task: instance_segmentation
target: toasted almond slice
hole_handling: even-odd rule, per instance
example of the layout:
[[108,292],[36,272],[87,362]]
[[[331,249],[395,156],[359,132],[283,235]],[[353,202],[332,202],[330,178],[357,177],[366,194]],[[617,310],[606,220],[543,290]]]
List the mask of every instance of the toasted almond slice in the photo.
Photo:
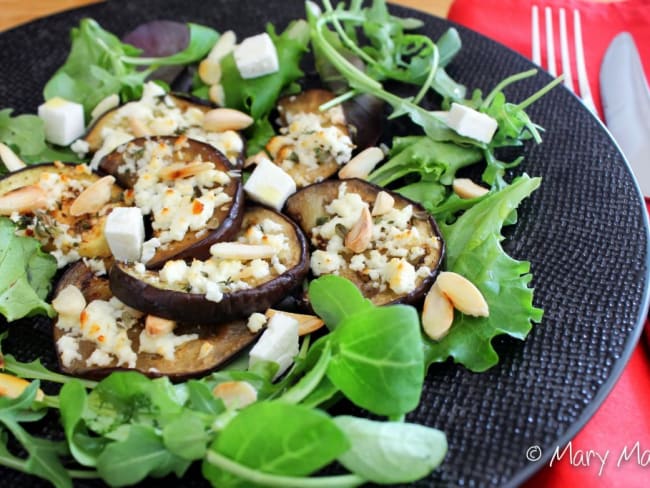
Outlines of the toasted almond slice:
[[205,342],[201,345],[197,359],[203,359],[207,357],[214,349],[215,348],[214,344],[207,342]]
[[227,381],[216,386],[213,390],[213,394],[222,400],[227,409],[241,409],[257,401],[257,392],[253,386],[249,383],[244,381]]
[[275,159],[282,148],[293,144],[293,140],[286,136],[273,136],[267,143],[265,147],[271,157]]
[[4,215],[8,216],[15,212],[28,212],[47,207],[47,194],[39,185],[29,185],[21,187],[6,193],[0,196],[0,215]]
[[73,216],[79,216],[88,213],[94,213],[100,210],[110,201],[111,197],[112,186],[115,182],[115,178],[111,175],[107,175],[94,182],[78,195],[70,207],[70,214]]
[[356,253],[360,253],[366,250],[370,243],[372,236],[372,218],[368,208],[364,206],[359,219],[352,227],[345,237],[344,242],[344,246]]
[[86,301],[84,296],[80,289],[73,285],[68,285],[62,289],[52,301],[52,306],[58,314],[64,317],[75,318],[79,319],[79,316],[86,306]]
[[218,40],[212,48],[210,52],[207,57],[208,59],[216,61],[220,60],[231,52],[232,52],[236,44],[236,34],[232,30],[228,30],[221,35]]
[[421,318],[424,331],[431,339],[439,340],[447,334],[453,322],[454,308],[450,300],[443,293],[435,282],[425,297]]
[[205,114],[203,122],[203,130],[210,131],[220,132],[228,130],[242,130],[252,125],[254,121],[252,117],[240,111],[226,108],[218,108],[209,111]]
[[16,155],[12,149],[3,143],[0,143],[0,158],[4,164],[8,171],[13,172],[26,167],[26,164]]
[[378,147],[368,147],[354,157],[339,171],[338,175],[340,179],[358,178],[365,179],[375,167],[380,162],[384,159],[384,152]]
[[270,258],[276,255],[277,251],[274,247],[267,245],[260,245],[246,244],[234,242],[222,242],[211,245],[210,252],[212,256],[223,259],[249,260]]
[[213,85],[220,82],[222,73],[222,72],[219,60],[213,60],[208,57],[199,63],[198,74],[202,81],[208,85]]
[[222,85],[217,82],[210,87],[208,95],[210,100],[214,103],[220,106],[225,105],[225,91]]
[[466,315],[489,317],[489,308],[487,302],[478,288],[466,278],[459,274],[454,272],[445,271],[440,273],[435,283],[438,285],[441,291],[451,302],[455,308]]
[[265,160],[270,162],[269,158],[265,151],[261,151],[247,158],[244,163],[244,168],[247,168],[251,166],[259,164],[261,161]]
[[277,153],[275,159],[276,163],[281,163],[286,160],[290,160],[297,161],[296,156],[294,152],[294,145],[284,145]]
[[465,178],[457,178],[453,180],[452,187],[453,191],[461,198],[467,199],[472,198],[477,198],[487,194],[489,190],[475,183],[471,179]]
[[298,334],[301,336],[311,333],[321,328],[324,324],[323,320],[314,315],[302,314],[288,312],[271,309],[269,309],[264,313],[269,320],[276,314],[283,314],[295,319],[298,323]]
[[382,191],[377,194],[375,201],[373,205],[371,216],[380,216],[385,214],[392,210],[394,206],[394,199],[388,192]]
[[91,112],[91,121],[89,126],[93,125],[95,121],[104,114],[110,110],[118,106],[120,102],[120,97],[116,94],[111,94],[103,99],[95,106]]
[[128,117],[128,123],[129,127],[135,137],[144,137],[152,135],[151,132],[145,124],[140,120],[134,117]]
[[[11,375],[3,373],[0,373],[0,397],[17,398],[30,384],[30,382],[21,378]],[[36,400],[41,401],[44,399],[44,393],[41,389],[37,389]]]
[[190,177],[211,170],[215,168],[214,164],[210,162],[205,162],[195,161],[197,162],[183,163],[173,163],[166,166],[160,170],[159,174],[160,180],[167,181],[181,179]]
[[148,334],[152,336],[160,336],[165,335],[173,331],[176,326],[176,322],[172,320],[166,319],[152,315],[147,315],[145,322],[145,329]]

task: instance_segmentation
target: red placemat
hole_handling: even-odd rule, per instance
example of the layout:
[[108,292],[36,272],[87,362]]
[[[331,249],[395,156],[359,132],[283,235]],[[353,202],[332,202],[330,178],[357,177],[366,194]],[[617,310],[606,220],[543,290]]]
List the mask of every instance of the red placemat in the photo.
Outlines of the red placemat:
[[[650,367],[650,352],[644,340],[637,348],[617,384],[595,415],[567,446],[556,446],[551,462],[525,484],[525,488],[585,487],[638,488],[650,486]],[[628,0],[606,3],[573,0],[559,1],[501,0],[493,2],[478,0],[456,0],[451,7],[448,18],[468,27],[512,48],[527,57],[531,57],[531,5],[538,5],[540,9],[540,20],[544,20],[544,6],[555,8],[555,31],[557,36],[557,8],[580,9],[586,61],[592,91],[597,107],[601,110],[598,81],[600,67],[606,48],[615,35],[624,30],[632,34],[645,62],[646,77],[650,78],[650,0]],[[543,24],[540,29],[545,45]],[[569,22],[570,36],[574,26]],[[559,63],[559,51],[556,56]]]

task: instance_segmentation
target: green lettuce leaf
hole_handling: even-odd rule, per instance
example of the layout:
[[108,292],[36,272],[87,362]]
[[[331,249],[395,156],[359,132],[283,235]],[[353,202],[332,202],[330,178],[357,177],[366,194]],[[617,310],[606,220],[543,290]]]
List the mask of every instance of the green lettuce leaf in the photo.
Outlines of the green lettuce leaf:
[[533,289],[529,287],[532,278],[529,262],[516,260],[506,254],[500,244],[502,240],[501,229],[505,222],[523,199],[529,196],[541,183],[541,179],[524,175],[516,180],[509,186],[487,197],[465,212],[454,224],[441,227],[446,241],[446,269],[463,275],[479,288],[488,302],[490,313],[488,317],[470,317],[457,312],[449,334],[437,342],[425,338],[425,357],[427,364],[444,361],[449,357],[475,372],[485,371],[498,363],[498,356],[491,343],[495,336],[505,334],[523,340],[531,329],[532,323],[541,321],[543,311],[533,305]]
[[56,261],[52,256],[41,251],[39,242],[32,238],[16,236],[14,223],[3,217],[0,221],[0,312],[9,322],[26,316],[45,314],[52,317],[55,313],[52,307],[44,301],[49,291],[51,282],[57,268]]

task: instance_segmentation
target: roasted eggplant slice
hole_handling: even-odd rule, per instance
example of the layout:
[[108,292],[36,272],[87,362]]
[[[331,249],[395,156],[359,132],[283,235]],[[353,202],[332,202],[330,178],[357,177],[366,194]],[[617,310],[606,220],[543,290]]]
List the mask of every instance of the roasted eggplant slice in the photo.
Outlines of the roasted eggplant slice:
[[190,138],[210,144],[223,153],[234,166],[241,167],[245,148],[245,141],[239,132],[232,130],[217,131],[205,130],[203,126],[205,114],[215,107],[201,102],[197,99],[171,94],[164,94],[158,86],[149,82],[145,87],[145,91],[141,100],[127,103],[104,114],[91,126],[84,139],[90,152],[94,154],[91,164],[93,167],[106,155],[122,144],[134,138],[149,136],[171,136],[183,134]]
[[264,311],[302,283],[308,271],[309,263],[306,239],[298,227],[283,215],[264,207],[251,207],[245,212],[241,229],[234,241],[215,244],[211,249],[212,258],[203,261],[196,259],[190,263],[180,260],[168,261],[160,271],[151,271],[132,264],[118,263],[113,266],[110,272],[111,289],[116,297],[135,308],[154,315],[174,320],[186,320],[196,323],[220,323],[248,316],[254,312]]
[[285,170],[294,180],[299,188],[328,178],[336,173],[351,157],[354,145],[350,137],[343,108],[339,105],[324,112],[319,111],[319,106],[335,98],[331,92],[320,89],[312,89],[297,95],[283,98],[278,101],[278,109],[282,126],[279,135],[272,138],[265,148],[275,163]]
[[114,207],[123,205],[123,191],[111,177],[103,178],[94,173],[85,165],[55,163],[34,165],[9,174],[0,181],[0,215],[9,216],[18,226],[20,234],[35,237],[40,241],[44,249],[56,256],[59,268],[82,257],[91,258],[109,258],[111,254],[104,236],[103,228],[107,216]]
[[[125,306],[113,297],[107,279],[98,277],[82,262],[78,262],[64,273],[55,290],[54,306],[61,309],[53,330],[61,370],[67,374],[99,379],[116,370],[128,369],[137,370],[151,377],[164,376],[179,379],[202,375],[216,368],[254,341],[258,335],[248,331],[245,319],[215,326],[177,323],[172,331],[162,330],[169,322],[146,316]],[[104,314],[108,311],[114,312],[114,316]],[[70,290],[70,285],[78,290]],[[155,324],[163,324],[156,329]]]
[[313,274],[317,275],[336,273],[354,282],[366,297],[378,305],[390,303],[416,303],[424,296],[435,278],[443,257],[444,245],[440,232],[435,222],[421,206],[399,195],[358,179],[332,180],[312,185],[297,192],[287,200],[285,211],[304,230],[314,249],[311,256],[310,266]]
[[229,239],[239,230],[243,213],[243,192],[240,178],[223,154],[210,145],[181,136],[172,137],[137,138],[119,147],[100,162],[100,170],[115,176],[145,215],[150,216],[154,237],[160,240],[160,246],[146,264],[150,268],[160,267],[166,260],[189,258],[206,259],[209,255],[209,248],[215,242]]

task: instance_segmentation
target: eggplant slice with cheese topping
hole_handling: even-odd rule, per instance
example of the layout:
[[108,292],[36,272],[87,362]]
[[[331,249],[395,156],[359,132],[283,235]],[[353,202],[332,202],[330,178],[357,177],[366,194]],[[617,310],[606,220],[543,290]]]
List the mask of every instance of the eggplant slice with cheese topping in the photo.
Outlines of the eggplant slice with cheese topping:
[[319,110],[319,106],[335,98],[333,93],[320,89],[311,89],[296,95],[285,97],[279,100],[277,105],[281,123],[280,134],[272,138],[266,145],[266,149],[273,161],[292,177],[299,188],[324,180],[335,174],[343,164],[349,161],[355,146],[351,139],[342,105],[338,105],[324,112]]
[[215,108],[204,101],[178,94],[165,94],[163,90],[155,84],[147,83],[141,100],[126,103],[101,115],[88,131],[84,138],[88,151],[94,154],[91,165],[94,167],[103,157],[125,142],[138,137],[169,136],[183,134],[189,138],[208,143],[223,153],[235,167],[241,167],[243,163],[243,156],[245,149],[245,142],[241,134],[236,130],[211,130],[209,126],[204,126],[206,114]]
[[19,234],[37,238],[45,249],[56,257],[59,268],[81,258],[109,258],[111,254],[103,232],[106,217],[114,207],[123,205],[123,190],[114,183],[115,179],[109,176],[103,178],[90,171],[89,167],[83,164],[46,163],[30,166],[9,174],[0,180],[0,215],[9,216],[17,225]]
[[128,189],[126,193],[142,211],[143,215],[150,216],[153,236],[160,241],[154,255],[145,264],[151,268],[161,267],[168,259],[196,258],[201,259],[209,257],[209,247],[217,241],[230,239],[239,229],[243,213],[243,193],[240,174],[235,171],[224,155],[208,144],[178,136],[170,137],[138,138],[124,144],[103,159],[100,164],[101,170],[114,176],[121,185]]
[[171,260],[166,262],[162,269],[156,271],[148,270],[137,264],[115,263],[110,272],[111,288],[115,296],[130,306],[153,315],[174,320],[184,320],[196,323],[221,323],[248,316],[254,312],[262,312],[282,299],[294,289],[301,285],[308,272],[309,262],[306,239],[298,227],[285,216],[265,207],[250,207],[245,212],[241,229],[232,242],[221,242],[210,247],[211,257],[205,260],[195,259],[190,262],[182,260]]
[[331,180],[306,187],[293,195],[287,200],[285,211],[305,232],[312,245],[310,264],[312,275],[337,274],[351,280],[376,305],[391,303],[416,303],[423,298],[437,275],[444,253],[444,242],[435,221],[421,206],[399,195],[358,179]]
[[137,370],[150,377],[167,376],[176,380],[203,375],[215,369],[253,342],[259,336],[248,330],[245,319],[218,325],[199,325],[182,322],[176,323],[143,314],[126,306],[113,296],[107,279],[98,277],[82,262],[78,262],[65,272],[58,283],[53,304],[60,311],[53,330],[61,370],[67,374],[97,379],[104,377],[116,370]]

